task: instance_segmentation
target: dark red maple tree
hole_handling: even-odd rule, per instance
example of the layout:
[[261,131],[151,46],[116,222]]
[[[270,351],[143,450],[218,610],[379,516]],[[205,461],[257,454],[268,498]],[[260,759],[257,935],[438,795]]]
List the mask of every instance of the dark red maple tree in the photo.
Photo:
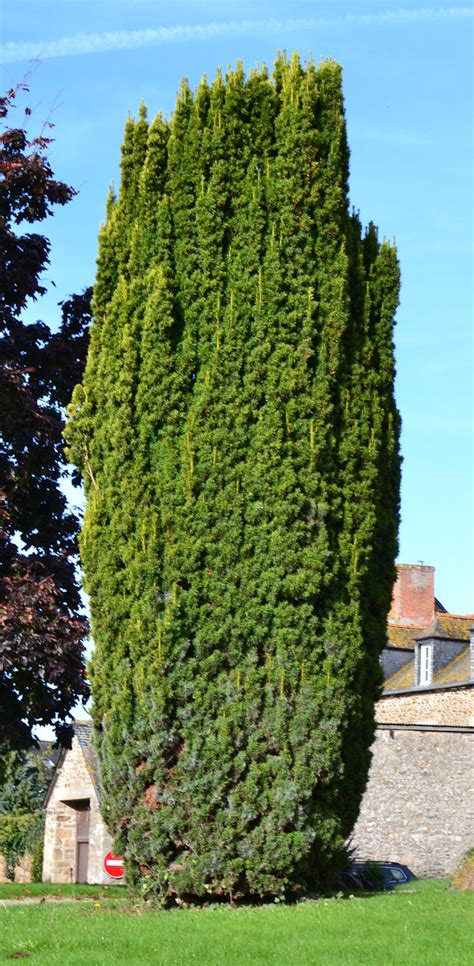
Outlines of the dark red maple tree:
[[0,746],[21,748],[30,745],[36,724],[53,724],[59,742],[67,744],[72,736],[69,713],[78,700],[88,696],[84,665],[84,641],[88,625],[82,611],[76,568],[78,520],[69,509],[59,481],[68,473],[62,445],[63,411],[84,366],[90,318],[91,289],[62,303],[62,325],[56,334],[43,321],[25,325],[21,314],[28,301],[45,293],[42,274],[49,263],[50,242],[43,234],[27,229],[51,215],[55,206],[68,203],[77,191],[54,177],[47,154],[51,139],[43,134],[30,140],[26,128],[31,111],[26,107],[22,126],[12,126],[9,119],[16,108],[18,94],[29,90],[24,83],[0,98],[0,117],[3,127],[0,137]]

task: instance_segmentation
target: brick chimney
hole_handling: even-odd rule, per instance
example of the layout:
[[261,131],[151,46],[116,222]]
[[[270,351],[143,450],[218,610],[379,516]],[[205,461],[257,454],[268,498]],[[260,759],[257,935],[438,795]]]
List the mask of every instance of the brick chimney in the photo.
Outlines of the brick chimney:
[[435,610],[434,585],[434,567],[421,564],[397,564],[397,579],[394,585],[391,608],[387,620],[391,624],[424,628],[430,623],[434,616]]

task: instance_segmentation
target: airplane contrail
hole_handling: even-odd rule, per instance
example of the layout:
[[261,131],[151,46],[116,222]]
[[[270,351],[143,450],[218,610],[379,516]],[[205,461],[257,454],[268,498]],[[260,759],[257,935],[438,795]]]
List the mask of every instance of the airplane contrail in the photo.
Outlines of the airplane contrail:
[[474,10],[471,6],[454,6],[450,7],[422,7],[410,10],[401,9],[382,13],[348,14],[343,16],[278,19],[224,21],[195,24],[168,26],[135,30],[71,35],[54,40],[7,42],[0,47],[0,63],[4,64],[13,62],[103,53],[181,43],[205,41],[217,38],[245,36],[259,34],[268,35],[331,28],[362,27],[391,27],[430,22],[451,21],[472,18]]

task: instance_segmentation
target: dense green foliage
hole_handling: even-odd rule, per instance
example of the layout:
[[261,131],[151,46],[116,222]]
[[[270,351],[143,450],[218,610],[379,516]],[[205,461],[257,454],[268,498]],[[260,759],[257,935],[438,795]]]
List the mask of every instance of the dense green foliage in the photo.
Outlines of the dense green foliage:
[[148,127],[145,109],[126,125],[119,196],[111,195],[101,235],[89,356],[83,384],[75,390],[68,433],[70,454],[86,480],[87,508],[81,546],[96,645],[93,667],[94,714],[106,796],[106,815],[135,879],[146,873],[149,885],[163,894],[289,894],[324,884],[343,859],[344,842],[353,825],[366,780],[386,618],[394,575],[399,495],[398,416],[393,397],[393,322],[400,276],[394,248],[378,241],[373,225],[364,234],[348,203],[348,157],[339,66],[330,61],[303,69],[297,59],[278,58],[272,78],[262,68],[246,78],[241,67],[192,93],[184,82],[170,123],[159,117]]
[[[15,868],[26,853],[42,852],[42,844],[44,833],[44,817],[42,812],[26,814],[0,814],[0,853],[5,859],[5,876],[13,882],[15,878]],[[33,877],[36,882],[36,870],[33,870]]]
[[51,747],[47,746],[39,753],[35,751],[8,751],[0,753],[0,855],[4,857],[7,877],[13,880],[15,875],[15,867],[27,852],[33,857],[32,876],[36,880],[41,878],[41,866],[44,824],[43,802],[49,784],[51,780],[52,766],[50,759]]

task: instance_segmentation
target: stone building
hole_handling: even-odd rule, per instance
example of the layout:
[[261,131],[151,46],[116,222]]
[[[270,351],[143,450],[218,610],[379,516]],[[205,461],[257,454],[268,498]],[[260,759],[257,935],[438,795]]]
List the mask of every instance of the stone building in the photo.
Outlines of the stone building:
[[382,655],[382,665],[386,677],[382,695],[376,707],[377,728],[368,783],[352,840],[357,858],[394,860],[406,864],[417,874],[424,876],[445,875],[454,871],[464,853],[474,844],[474,615],[450,615],[434,596],[434,569],[421,565],[400,565],[387,627],[387,644]]
[[91,743],[92,729],[90,723],[76,722],[72,748],[61,753],[45,802],[46,814],[43,871],[43,882],[108,884],[112,881],[103,868],[104,857],[111,847],[111,839],[100,813],[101,790],[97,759]]

